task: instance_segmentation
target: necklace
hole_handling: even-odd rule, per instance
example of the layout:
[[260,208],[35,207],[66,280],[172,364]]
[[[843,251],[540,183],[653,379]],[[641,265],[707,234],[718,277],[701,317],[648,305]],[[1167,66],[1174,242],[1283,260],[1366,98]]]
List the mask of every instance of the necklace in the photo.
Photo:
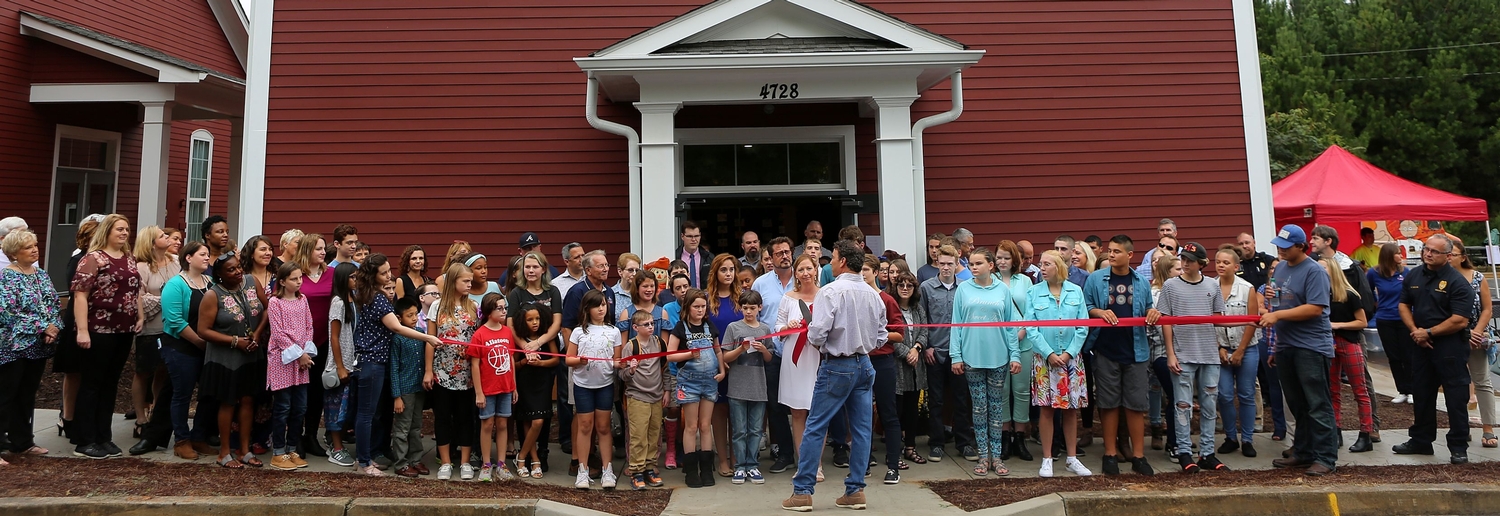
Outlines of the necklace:
[[208,288],[207,280],[199,273],[198,278],[202,284],[202,287],[194,285],[193,279],[188,276],[186,272],[183,272],[178,275],[183,278],[185,283],[189,286],[190,289],[197,291],[201,293]]

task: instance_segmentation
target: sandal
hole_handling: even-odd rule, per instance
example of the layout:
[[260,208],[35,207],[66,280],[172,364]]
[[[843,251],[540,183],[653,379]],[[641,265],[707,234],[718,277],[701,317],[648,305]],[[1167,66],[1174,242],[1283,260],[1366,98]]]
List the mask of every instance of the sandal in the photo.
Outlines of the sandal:
[[977,476],[987,476],[989,472],[988,466],[989,462],[989,459],[980,458],[977,462],[973,469],[973,473]]
[[231,456],[226,457],[221,457],[215,460],[215,464],[228,469],[244,469],[245,466]]
[[48,454],[50,452],[48,449],[38,446],[34,445],[29,448],[20,454],[32,456],[40,456]]
[[142,429],[146,424],[138,419],[134,426],[132,433],[132,437],[139,440],[142,436]]
[[1500,447],[1500,437],[1493,433],[1484,433],[1482,437],[1482,447],[1487,448],[1495,448]]
[[901,470],[908,470],[910,466],[903,460],[898,460],[896,469]]
[[823,468],[820,465],[816,474],[816,482],[823,482],[825,479]]
[[990,464],[992,472],[997,476],[1007,476],[1010,472],[1006,466],[1001,461],[992,459]]
[[544,472],[542,468],[542,463],[538,461],[532,461],[531,464],[531,478],[538,479],[542,479],[544,476]]
[[904,459],[916,464],[925,464],[929,461],[920,454],[916,452],[915,448],[911,447],[907,447],[903,452]]
[[253,453],[248,453],[239,459],[244,465],[246,465],[259,468],[264,466],[264,463],[258,459]]

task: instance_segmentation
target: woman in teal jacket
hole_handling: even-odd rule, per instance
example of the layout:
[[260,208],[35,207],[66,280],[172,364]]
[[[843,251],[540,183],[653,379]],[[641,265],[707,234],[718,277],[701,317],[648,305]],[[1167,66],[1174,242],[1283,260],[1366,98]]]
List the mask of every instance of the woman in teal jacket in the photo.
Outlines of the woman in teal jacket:
[[[1021,371],[1018,328],[984,327],[954,327],[950,335],[950,352],[953,373],[966,376],[972,400],[972,416],[978,452],[978,462],[973,471],[981,477],[992,471],[1001,476],[1010,473],[999,457],[1004,445],[1002,438],[1002,414],[1006,414],[1009,397],[1005,395],[1008,377]],[[1010,290],[994,277],[995,254],[981,247],[970,254],[970,266],[974,279],[962,282],[956,289],[953,305],[952,323],[1011,322],[1023,319]]]
[[[1087,329],[1081,326],[1071,327],[1027,327],[1027,334],[1034,351],[1034,365],[1032,371],[1032,403],[1040,408],[1039,425],[1043,457],[1039,477],[1053,477],[1053,424],[1055,411],[1061,411],[1063,416],[1064,441],[1067,451],[1066,468],[1080,476],[1088,476],[1092,473],[1076,457],[1078,410],[1088,404],[1083,364],[1077,357],[1088,335]],[[1087,308],[1081,287],[1067,281],[1069,269],[1060,253],[1054,250],[1044,252],[1039,259],[1044,281],[1032,287],[1028,293],[1026,319],[1035,321],[1088,319]]]
[[[1026,462],[1034,459],[1025,446],[1030,416],[1032,381],[1028,373],[1033,367],[1032,345],[1027,338],[1027,330],[1018,330],[1016,340],[1019,350],[1021,374],[1009,374],[1004,395],[1009,398],[1008,410],[1001,415],[1003,451],[999,457],[1005,461],[1013,454]],[[1031,279],[1022,272],[1019,259],[1021,252],[1017,244],[1009,240],[1001,240],[995,249],[994,277],[1009,289],[1013,300],[1024,319],[1027,312],[1027,302],[1032,285]]]

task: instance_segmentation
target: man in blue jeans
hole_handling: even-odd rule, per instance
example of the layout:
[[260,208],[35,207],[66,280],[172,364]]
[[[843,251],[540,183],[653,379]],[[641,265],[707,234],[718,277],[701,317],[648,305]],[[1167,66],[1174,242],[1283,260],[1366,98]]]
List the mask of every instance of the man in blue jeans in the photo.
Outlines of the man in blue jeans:
[[1329,316],[1331,290],[1329,277],[1321,265],[1307,256],[1308,243],[1305,231],[1295,225],[1285,225],[1272,241],[1278,248],[1281,261],[1267,286],[1265,295],[1273,311],[1262,316],[1258,326],[1275,328],[1274,355],[1269,362],[1278,372],[1284,397],[1295,421],[1294,447],[1288,457],[1273,460],[1273,466],[1281,468],[1306,467],[1306,475],[1321,476],[1334,472],[1337,458],[1338,436],[1331,400],[1329,365],[1334,355],[1333,336]]
[[837,278],[819,291],[813,304],[816,308],[807,327],[808,342],[821,350],[822,356],[802,443],[799,452],[793,495],[782,503],[782,509],[800,512],[810,511],[823,442],[834,414],[842,407],[848,416],[852,438],[852,457],[860,458],[850,462],[850,474],[845,478],[845,494],[835,501],[838,507],[862,510],[866,508],[864,490],[872,430],[872,390],[876,374],[867,354],[887,341],[885,306],[875,291],[867,286],[858,273],[867,257],[853,240],[841,240],[835,244],[831,264]]

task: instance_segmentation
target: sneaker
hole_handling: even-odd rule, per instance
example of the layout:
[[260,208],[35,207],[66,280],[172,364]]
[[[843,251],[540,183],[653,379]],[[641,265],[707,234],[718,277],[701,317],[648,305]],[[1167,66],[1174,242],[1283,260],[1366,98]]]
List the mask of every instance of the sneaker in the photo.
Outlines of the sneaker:
[[362,472],[369,476],[379,477],[386,476],[384,472],[378,468],[372,463],[364,468],[363,468]]
[[617,478],[615,474],[612,470],[612,464],[606,464],[602,473],[600,482],[602,489],[615,489],[617,485]]
[[943,454],[943,447],[939,446],[934,446],[930,448],[928,459],[931,462],[941,462]]
[[123,451],[116,445],[112,442],[104,442],[101,446],[110,458],[114,458],[123,456]]
[[1212,454],[1201,457],[1197,464],[1202,470],[1211,471],[1229,471],[1229,467],[1218,460],[1215,454]]
[[833,458],[832,464],[836,467],[843,468],[849,468],[849,449],[842,447],[834,447]]
[[492,466],[488,463],[484,463],[479,471],[478,480],[481,482],[492,482]]
[[847,494],[837,499],[835,503],[837,507],[858,510],[864,510],[866,507],[866,499],[862,490]]
[[588,475],[587,469],[582,469],[577,475],[575,482],[575,488],[587,490],[590,486],[591,480]]
[[792,463],[786,456],[777,456],[769,471],[772,473],[782,473],[789,469]]
[[1038,474],[1039,477],[1045,478],[1049,478],[1053,477],[1053,458],[1043,458],[1041,464]]
[[327,461],[338,466],[349,467],[354,466],[354,459],[347,449],[340,449],[330,451],[327,458]]
[[746,472],[746,475],[752,484],[765,484],[765,479],[761,472],[760,472],[758,468],[752,468]]
[[475,479],[475,468],[470,464],[466,462],[460,465],[460,480],[469,481]]
[[498,480],[503,481],[509,481],[514,479],[517,477],[506,469],[503,464],[501,464],[496,466],[494,473]]
[[437,475],[437,479],[446,481],[451,479],[453,469],[452,464],[442,464],[439,469]]
[[1408,402],[1410,398],[1408,395],[1403,394],[1399,394],[1391,399],[1389,403],[1396,404],[1400,404]]
[[274,456],[270,462],[270,466],[276,469],[284,471],[289,471],[297,469],[296,464],[291,459],[289,454]]
[[646,471],[644,475],[647,485],[651,487],[661,487],[665,484],[660,475],[655,469]]
[[884,477],[883,483],[889,485],[894,485],[900,483],[900,474],[898,470],[894,469],[889,469]]
[[1196,473],[1202,470],[1199,465],[1193,461],[1191,455],[1187,453],[1178,453],[1175,458],[1184,473]]
[[746,471],[742,470],[736,470],[732,477],[731,483],[735,485],[740,485],[744,484],[747,480],[747,475]]
[[979,458],[977,451],[973,446],[964,446],[962,449],[962,454],[965,459],[972,462],[977,462]]
[[797,512],[810,512],[812,509],[812,498],[810,494],[795,494],[782,502],[782,509]]
[[636,474],[631,476],[631,486],[633,490],[644,490],[647,486],[644,474]]
[[1147,460],[1143,457],[1135,459],[1131,459],[1133,464],[1132,469],[1135,473],[1146,476],[1154,476],[1154,471]]
[[92,444],[76,446],[73,454],[78,457],[100,460],[108,458],[109,456],[107,451],[96,445]]
[[1119,475],[1120,471],[1118,465],[1118,461],[1116,457],[1111,455],[1105,455],[1102,460],[1102,470],[1105,475]]
[[1080,461],[1075,457],[1069,457],[1065,464],[1067,469],[1078,476],[1092,476],[1092,472]]

